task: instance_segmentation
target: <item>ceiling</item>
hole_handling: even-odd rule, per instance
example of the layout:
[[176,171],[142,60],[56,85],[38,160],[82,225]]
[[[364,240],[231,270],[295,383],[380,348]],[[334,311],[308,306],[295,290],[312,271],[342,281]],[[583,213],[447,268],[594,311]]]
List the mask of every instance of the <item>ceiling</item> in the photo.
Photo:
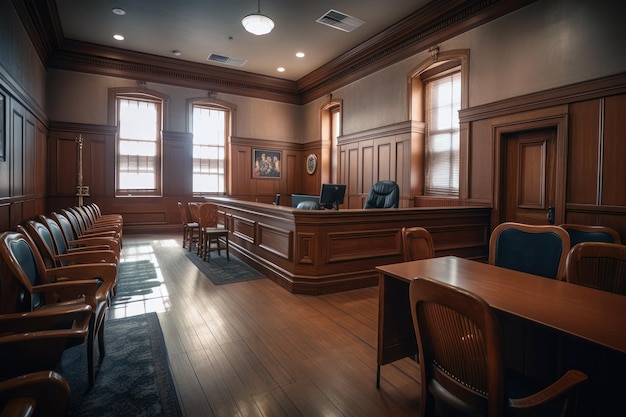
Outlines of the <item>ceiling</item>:
[[[243,17],[258,10],[257,0],[102,0],[95,1],[74,0],[55,0],[63,38],[209,65],[213,65],[295,81],[354,48],[426,5],[430,0],[266,0],[260,2],[261,13],[271,17],[275,23],[275,29],[267,35],[257,36],[246,32],[241,23]],[[315,22],[332,9],[366,22],[349,33]],[[242,67],[206,61],[211,53],[245,61]],[[121,8],[127,13],[122,16],[113,13],[113,8]],[[113,34],[121,34],[126,38],[122,41],[114,41]],[[304,52],[306,57],[296,58],[296,52]],[[286,68],[284,72],[277,72],[278,67]],[[172,51],[181,51],[178,57]]]

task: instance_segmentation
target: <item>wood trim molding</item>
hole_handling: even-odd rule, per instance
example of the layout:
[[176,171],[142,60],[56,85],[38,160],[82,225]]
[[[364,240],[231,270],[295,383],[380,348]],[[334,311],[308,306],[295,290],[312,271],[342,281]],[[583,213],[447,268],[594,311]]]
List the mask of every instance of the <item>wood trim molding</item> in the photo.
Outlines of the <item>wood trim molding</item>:
[[470,122],[518,113],[577,102],[618,94],[626,94],[626,72],[615,75],[542,91],[466,109],[459,111],[460,123]]
[[90,124],[54,121],[50,121],[48,129],[49,131],[53,131],[74,132],[86,134],[109,135],[115,135],[117,132],[117,126],[104,125]]
[[412,132],[420,132],[420,128],[423,124],[418,122],[407,121],[397,123],[376,128],[353,133],[338,137],[338,146],[344,145],[357,142],[396,135],[408,134]]
[[258,148],[282,149],[285,150],[294,150],[298,151],[302,150],[302,145],[296,143],[279,141],[273,140],[266,140],[254,138],[231,137],[230,144],[236,146],[248,146]]

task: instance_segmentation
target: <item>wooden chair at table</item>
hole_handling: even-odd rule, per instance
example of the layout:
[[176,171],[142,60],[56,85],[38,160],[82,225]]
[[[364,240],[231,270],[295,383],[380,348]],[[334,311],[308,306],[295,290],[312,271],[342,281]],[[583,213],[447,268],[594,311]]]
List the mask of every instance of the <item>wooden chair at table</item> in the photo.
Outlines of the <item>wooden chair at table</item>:
[[65,417],[66,409],[70,395],[70,388],[68,382],[59,373],[52,371],[41,371],[23,375],[0,382],[0,416],[5,417],[44,417]]
[[218,255],[221,255],[222,243],[223,242],[226,252],[227,260],[229,260],[229,231],[223,225],[219,224],[218,217],[219,217],[218,206],[212,203],[202,203],[199,207],[200,241],[201,250],[200,254],[205,261],[210,259],[210,253],[213,243],[215,244],[214,248],[218,250]]
[[404,227],[401,231],[404,255],[404,261],[413,261],[423,259],[433,258],[435,255],[432,237],[428,231],[421,227]]
[[188,205],[184,205],[182,202],[178,201],[177,205],[178,205],[179,212],[183,228],[183,235],[182,246],[183,248],[187,247],[190,252],[193,242],[197,242],[199,235],[199,226],[197,222],[193,221],[190,214]]
[[616,243],[598,242],[581,242],[573,247],[568,254],[566,262],[566,281],[572,283],[619,294],[626,295],[626,245]]
[[455,416],[530,416],[563,415],[576,397],[577,389],[588,377],[578,370],[570,370],[546,388],[538,389],[521,377],[508,374],[504,365],[500,324],[494,311],[483,299],[463,289],[432,280],[417,278],[410,283],[410,305],[419,353],[421,381],[420,417],[435,415],[442,417]]
[[573,248],[577,243],[590,241],[595,242],[621,243],[621,239],[619,233],[615,230],[606,226],[601,226],[587,225],[567,223],[559,225],[566,230],[570,238],[570,246]]
[[[199,208],[202,203],[198,202],[191,202],[187,203],[190,216],[190,220],[198,225],[198,237],[196,241],[196,254],[200,257],[202,249],[201,246],[201,238],[202,230],[200,224],[200,215]],[[191,244],[188,249],[191,250]]]
[[531,225],[512,222],[506,222],[496,226],[491,235],[489,243],[489,264],[554,279],[563,280],[565,273],[565,261],[570,248],[570,237],[562,227],[551,225]]

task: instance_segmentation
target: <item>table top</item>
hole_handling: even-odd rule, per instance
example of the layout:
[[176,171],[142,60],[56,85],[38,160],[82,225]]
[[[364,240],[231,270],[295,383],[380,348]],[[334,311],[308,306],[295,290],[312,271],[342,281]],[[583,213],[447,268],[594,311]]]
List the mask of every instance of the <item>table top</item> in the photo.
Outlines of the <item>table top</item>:
[[569,283],[546,278],[462,258],[449,256],[395,264],[383,265],[376,268],[380,273],[409,282],[416,277],[425,277],[460,287],[481,297],[495,309],[506,312],[621,352],[626,354],[626,296],[611,293]]

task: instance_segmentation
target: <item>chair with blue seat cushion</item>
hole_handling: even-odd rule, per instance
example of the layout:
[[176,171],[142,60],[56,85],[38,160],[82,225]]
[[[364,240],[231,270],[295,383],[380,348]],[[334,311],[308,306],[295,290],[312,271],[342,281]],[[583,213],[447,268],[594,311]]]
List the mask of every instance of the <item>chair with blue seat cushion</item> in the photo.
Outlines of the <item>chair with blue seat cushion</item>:
[[501,327],[495,312],[483,299],[466,290],[430,279],[418,278],[411,281],[409,288],[410,306],[419,354],[421,391],[419,417],[435,415],[440,417],[463,416],[563,416],[574,406],[578,389],[587,378],[584,373],[576,370],[568,370],[557,380],[546,387],[538,387],[531,381],[519,375],[508,372],[504,364]]
[[400,191],[397,183],[390,180],[384,180],[378,182],[373,185],[367,196],[364,207],[365,209],[372,208],[399,208],[399,203]]
[[551,225],[531,225],[512,222],[506,222],[497,226],[491,234],[489,244],[489,264],[554,279],[563,280],[565,272],[565,261],[570,248],[570,237],[562,227]]
[[616,230],[606,226],[601,226],[587,225],[567,223],[568,224],[561,224],[560,227],[564,228],[568,233],[570,237],[570,245],[572,248],[577,244],[581,242],[596,242],[621,243],[621,239]]

